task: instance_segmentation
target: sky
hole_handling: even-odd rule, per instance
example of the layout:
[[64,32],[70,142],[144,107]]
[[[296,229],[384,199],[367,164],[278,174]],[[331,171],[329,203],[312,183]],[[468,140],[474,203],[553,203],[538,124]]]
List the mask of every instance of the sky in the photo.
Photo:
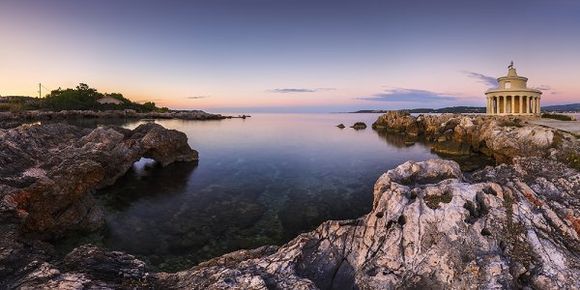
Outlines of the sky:
[[82,82],[104,92],[118,92],[135,101],[149,101],[175,109],[201,109],[214,112],[332,112],[366,109],[434,108],[462,105],[485,106],[485,90],[494,86],[494,79],[507,73],[507,65],[513,60],[519,74],[529,78],[528,86],[544,90],[542,104],[580,103],[580,0],[455,1],[407,0],[396,1],[238,0],[177,1],[146,1],[0,0],[0,95],[38,95],[38,83],[42,83],[44,91],[75,86]]

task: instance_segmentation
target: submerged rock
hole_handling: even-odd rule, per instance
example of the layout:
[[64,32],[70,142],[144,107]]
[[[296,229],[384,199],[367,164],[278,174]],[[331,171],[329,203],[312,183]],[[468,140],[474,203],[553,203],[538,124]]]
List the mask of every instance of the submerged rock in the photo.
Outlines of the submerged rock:
[[282,247],[264,247],[234,252],[202,263],[188,270],[175,273],[151,273],[144,263],[127,254],[105,251],[93,246],[83,246],[73,250],[61,263],[33,262],[20,270],[20,274],[6,285],[24,285],[30,288],[86,287],[188,289],[394,289],[402,288],[485,289],[493,288],[576,289],[580,284],[576,278],[580,274],[579,241],[580,173],[558,162],[533,157],[514,159],[514,165],[506,164],[481,170],[468,177],[463,176],[457,163],[445,160],[409,161],[383,174],[375,184],[372,212],[358,219],[325,222],[314,231],[302,234]]
[[[358,220],[327,221],[314,231],[299,236],[273,253],[262,253],[258,249],[255,255],[248,255],[246,251],[235,252],[199,265],[189,270],[172,274],[162,273],[154,275],[155,284],[170,288],[261,288],[328,289],[332,288],[365,289],[430,288],[477,289],[504,288],[574,289],[580,287],[577,277],[580,273],[578,214],[579,210],[580,174],[558,163],[537,158],[515,159],[515,164],[487,168],[477,173],[476,181],[467,181],[454,161],[432,160],[421,162],[407,162],[381,176],[375,185],[373,211]],[[559,174],[540,175],[546,163]],[[549,197],[543,195],[545,187],[552,190]]]

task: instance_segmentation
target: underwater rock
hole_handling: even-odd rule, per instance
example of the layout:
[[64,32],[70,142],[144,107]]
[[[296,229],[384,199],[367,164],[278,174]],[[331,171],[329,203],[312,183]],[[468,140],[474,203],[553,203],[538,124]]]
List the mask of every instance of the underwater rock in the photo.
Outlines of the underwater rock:
[[[157,286],[171,288],[240,288],[321,289],[340,288],[351,289],[444,288],[456,289],[523,288],[528,287],[542,289],[572,289],[580,287],[577,277],[580,273],[580,259],[576,254],[580,249],[580,242],[577,224],[579,208],[580,174],[558,162],[534,158],[516,158],[513,165],[489,167],[476,173],[476,181],[468,181],[462,174],[457,163],[443,160],[431,160],[423,162],[407,162],[381,176],[375,185],[373,210],[365,216],[355,220],[325,222],[314,231],[299,236],[273,253],[250,255],[245,251],[235,252],[199,265],[189,270],[171,274],[161,273],[153,275]],[[542,174],[545,164],[559,173]],[[218,263],[226,259],[231,263]]]
[[577,289],[580,285],[576,278],[580,273],[579,242],[580,173],[559,162],[535,157],[513,159],[513,163],[483,169],[467,177],[462,174],[457,163],[445,160],[409,161],[383,174],[374,185],[374,199],[372,211],[359,219],[325,222],[313,231],[302,234],[281,247],[267,246],[251,250],[240,250],[204,262],[188,270],[174,273],[150,273],[145,264],[130,255],[119,252],[109,252],[90,245],[76,248],[60,262],[44,262],[39,258],[20,268],[15,275],[5,280],[7,286],[21,285],[29,288],[88,287],[185,289],[387,289],[410,288],[485,289],[494,288]]

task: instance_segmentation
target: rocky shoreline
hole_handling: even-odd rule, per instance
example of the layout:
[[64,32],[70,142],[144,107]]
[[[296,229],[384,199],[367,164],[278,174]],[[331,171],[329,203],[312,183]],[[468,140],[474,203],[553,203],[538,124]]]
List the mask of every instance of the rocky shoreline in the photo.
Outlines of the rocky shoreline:
[[239,116],[224,116],[220,114],[213,114],[198,110],[160,112],[152,112],[142,113],[131,110],[112,110],[102,111],[80,110],[65,110],[63,111],[24,111],[15,113],[9,112],[0,112],[0,128],[10,128],[15,127],[23,123],[38,121],[59,121],[81,119],[171,119],[194,120],[218,120],[234,118],[243,118],[250,117],[245,115]]
[[409,161],[383,174],[375,183],[373,209],[369,214],[355,220],[327,221],[311,232],[302,234],[283,246],[269,246],[230,253],[202,263],[188,270],[175,273],[155,273],[143,262],[127,253],[108,251],[90,244],[77,247],[63,258],[57,257],[49,240],[72,231],[96,229],[102,224],[102,216],[91,195],[94,189],[111,184],[142,156],[150,157],[162,163],[197,160],[197,153],[189,147],[184,134],[153,124],[140,125],[135,131],[106,126],[91,130],[62,124],[26,125],[0,132],[0,228],[4,234],[0,239],[0,288],[38,289],[147,288],[174,289],[362,289],[430,288],[477,289],[500,288],[579,289],[580,268],[580,175],[575,154],[580,151],[577,137],[555,130],[527,124],[525,120],[451,115],[413,117],[401,112],[389,112],[378,119],[372,128],[404,135],[410,141],[420,138],[432,140],[434,150],[444,150],[437,144],[459,148],[449,154],[480,152],[494,158],[500,165],[487,167],[467,175],[462,173],[457,163],[447,160]]
[[566,132],[536,125],[528,122],[530,119],[508,116],[463,115],[459,114],[425,115],[413,116],[408,113],[399,111],[391,111],[379,117],[372,126],[374,130],[404,135],[407,140],[412,141],[423,138],[433,143],[432,150],[439,153],[456,154],[469,154],[473,152],[482,153],[494,159],[499,163],[508,163],[515,157],[530,157],[534,156],[552,159],[565,163],[580,171],[579,153],[580,149],[578,137]]
[[43,125],[24,125],[11,129],[0,129],[0,230],[2,234],[0,238],[0,289],[9,288],[16,288],[20,286],[19,277],[41,269],[46,261],[52,261],[56,258],[53,246],[48,242],[76,231],[91,231],[99,229],[104,223],[103,210],[96,203],[92,194],[95,190],[112,184],[129,170],[133,163],[143,157],[152,158],[163,166],[178,161],[195,161],[199,158],[197,152],[188,146],[186,134],[177,131],[166,129],[159,125],[151,123],[143,124],[132,130],[115,127],[100,127],[91,130],[70,125],[56,123]]

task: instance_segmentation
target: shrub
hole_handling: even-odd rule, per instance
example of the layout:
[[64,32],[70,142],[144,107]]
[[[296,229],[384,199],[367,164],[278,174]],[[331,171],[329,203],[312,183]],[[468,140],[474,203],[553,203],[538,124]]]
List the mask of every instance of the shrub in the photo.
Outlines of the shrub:
[[[148,112],[160,110],[163,111],[165,110],[157,108],[155,103],[151,102],[147,102],[143,104],[133,102],[126,98],[122,94],[116,93],[104,94],[93,88],[91,88],[86,84],[81,83],[74,89],[60,89],[54,90],[42,100],[41,108],[57,111],[66,110],[118,110],[131,109],[140,112]],[[122,102],[119,104],[100,104],[97,100],[104,97],[112,97]]]
[[573,121],[575,120],[574,117],[568,115],[552,113],[544,113],[540,116],[543,118],[546,118],[559,120],[564,121]]
[[18,103],[0,103],[0,111],[8,111],[14,113],[22,111],[24,109],[22,104]]

